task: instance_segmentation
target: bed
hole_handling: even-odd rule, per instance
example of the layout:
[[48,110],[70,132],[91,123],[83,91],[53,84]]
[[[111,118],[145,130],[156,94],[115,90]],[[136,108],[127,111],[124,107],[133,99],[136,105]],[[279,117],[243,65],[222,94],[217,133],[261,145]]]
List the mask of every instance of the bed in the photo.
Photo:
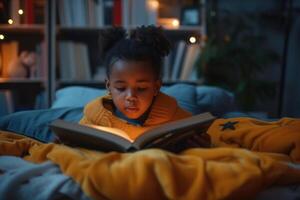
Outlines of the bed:
[[[177,155],[157,149],[146,150],[134,153],[122,154],[115,152],[105,153],[80,149],[75,149],[62,145],[56,145],[52,143],[54,136],[48,126],[54,119],[63,119],[68,121],[77,122],[81,119],[83,106],[92,99],[105,94],[106,90],[83,87],[67,87],[56,92],[56,99],[51,108],[46,109],[18,112],[0,118],[0,199],[258,199],[286,199],[295,200],[300,198],[300,163],[288,160],[288,156],[276,154],[253,153],[245,149],[219,148],[217,154],[211,154],[211,149],[189,149]],[[217,117],[224,117],[242,115],[247,117],[246,113],[237,113],[233,94],[216,87],[178,84],[161,88],[164,92],[176,98],[181,106],[194,114],[209,111]],[[225,172],[223,176],[219,172]]]

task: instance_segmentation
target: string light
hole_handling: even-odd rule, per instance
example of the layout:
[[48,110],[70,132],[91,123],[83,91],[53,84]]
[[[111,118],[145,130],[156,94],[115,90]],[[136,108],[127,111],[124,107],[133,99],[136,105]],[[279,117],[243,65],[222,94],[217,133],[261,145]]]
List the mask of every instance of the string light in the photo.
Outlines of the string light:
[[196,39],[194,36],[191,36],[189,39],[190,43],[192,43],[192,44],[196,43],[197,40]]
[[18,12],[19,15],[21,15],[25,12],[21,9],[19,9]]
[[5,38],[6,37],[2,34],[0,34],[0,40],[4,40]]
[[14,23],[15,22],[11,19],[8,19],[8,24],[10,24],[10,25]]

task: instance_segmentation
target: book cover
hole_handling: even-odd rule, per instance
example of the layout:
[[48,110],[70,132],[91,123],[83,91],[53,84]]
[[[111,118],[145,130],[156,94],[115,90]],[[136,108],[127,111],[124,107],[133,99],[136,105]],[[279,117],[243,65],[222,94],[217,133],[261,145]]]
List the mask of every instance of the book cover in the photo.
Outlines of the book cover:
[[131,0],[123,0],[121,5],[122,9],[121,14],[122,12],[122,26],[126,28],[130,26],[131,24],[131,10],[132,4]]
[[103,21],[104,25],[112,25],[113,23],[113,13],[114,1],[112,0],[102,0],[103,2],[103,17],[104,15]]
[[88,25],[87,16],[88,18],[87,10],[87,6],[88,6],[86,1],[82,0],[73,0],[68,3],[70,3],[69,6],[71,6],[72,25],[75,27],[87,27]]
[[75,42],[77,43],[74,43],[74,51],[75,55],[74,59],[75,61],[75,79],[78,80],[91,80],[92,75],[91,74],[91,69],[90,65],[89,56],[88,47],[86,43],[79,42]]
[[34,14],[34,7],[33,9],[34,5],[33,0],[25,0],[25,23],[28,24],[33,24],[35,23],[34,20],[35,19]]
[[51,130],[56,134],[60,141],[67,145],[99,150],[104,151],[112,151],[127,152],[150,148],[159,148],[175,152],[179,143],[195,134],[205,133],[209,126],[214,121],[215,117],[209,113],[203,113],[191,117],[167,123],[146,131],[134,140],[130,139],[124,131],[114,128],[92,125],[81,125],[77,123],[68,122],[61,120],[56,120],[52,123],[50,125]]
[[113,7],[113,24],[114,26],[118,26],[122,25],[122,5],[121,0],[114,0]]
[[[20,2],[19,0],[14,0],[9,2],[10,4],[10,11],[8,17],[12,19],[13,21],[13,25],[17,25],[21,24],[21,18],[19,14],[18,15],[18,11],[21,7]],[[8,21],[4,22],[7,23],[7,22]]]

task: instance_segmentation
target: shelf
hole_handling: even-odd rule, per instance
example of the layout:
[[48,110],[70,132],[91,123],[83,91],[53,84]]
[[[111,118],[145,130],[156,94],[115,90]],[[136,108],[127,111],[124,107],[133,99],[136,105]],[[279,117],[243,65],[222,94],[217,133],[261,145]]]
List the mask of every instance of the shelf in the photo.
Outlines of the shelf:
[[0,34],[3,34],[5,37],[4,41],[14,40],[18,38],[22,38],[30,40],[32,39],[37,40],[42,40],[44,37],[44,25],[36,25],[38,24],[31,25],[27,25],[23,24],[21,25],[0,25]]
[[[66,28],[58,28],[56,32],[58,41],[59,40],[67,40],[76,41],[89,42],[93,44],[95,44],[95,38],[97,38],[98,37],[100,32],[104,30],[106,28],[94,28],[90,27],[84,28],[68,28],[64,27]],[[168,38],[171,38],[171,41],[176,41],[183,40],[188,41],[191,36],[198,38],[202,37],[201,36],[201,27],[182,27],[178,29],[164,29],[165,33]]]
[[[56,34],[61,35],[80,36],[82,37],[82,33],[86,36],[91,36],[93,35],[98,36],[99,32],[100,32],[108,28],[112,28],[112,26],[105,26],[103,27],[57,27],[56,30]],[[198,26],[180,26],[179,28],[173,29],[167,29],[163,28],[166,34],[171,36],[171,37],[175,36],[175,38],[178,37],[188,37],[192,35],[199,36],[201,35],[202,29],[204,27]],[[130,30],[129,31],[136,27],[130,27],[126,29]]]
[[[61,88],[71,86],[81,86],[88,87],[101,88],[105,88],[105,83],[104,81],[90,80],[84,81],[76,80],[78,81],[68,80],[61,80],[57,81],[57,88]],[[194,81],[188,80],[185,81],[181,80],[170,80],[168,81],[163,81],[163,85],[166,86],[168,86],[180,83],[183,84],[200,85],[204,82],[201,80]]]
[[4,33],[19,33],[21,34],[28,33],[43,34],[44,32],[44,25],[32,24],[34,25],[23,24],[21,25],[0,25],[0,31]]
[[0,89],[3,90],[9,89],[12,90],[30,89],[31,91],[33,87],[34,88],[38,90],[42,90],[44,87],[44,81],[41,79],[18,79],[4,78],[0,78]]
[[57,88],[61,88],[71,86],[81,86],[88,87],[101,88],[105,88],[105,83],[104,81],[90,80],[85,80],[87,81],[81,80],[60,80],[58,81],[57,82]]
[[[85,27],[73,27],[57,26],[57,30],[62,31],[80,31],[84,32],[97,31],[95,32],[104,30],[108,28],[112,28],[113,26],[94,27],[87,26]],[[164,30],[169,31],[201,31],[202,27],[200,26],[180,26],[179,28],[169,29],[164,28]],[[133,26],[126,29],[130,30],[133,29],[137,26]]]
[[57,31],[60,32],[71,32],[75,31],[86,32],[98,32],[104,30],[108,28],[112,28],[112,26],[96,27],[71,27],[57,26]]

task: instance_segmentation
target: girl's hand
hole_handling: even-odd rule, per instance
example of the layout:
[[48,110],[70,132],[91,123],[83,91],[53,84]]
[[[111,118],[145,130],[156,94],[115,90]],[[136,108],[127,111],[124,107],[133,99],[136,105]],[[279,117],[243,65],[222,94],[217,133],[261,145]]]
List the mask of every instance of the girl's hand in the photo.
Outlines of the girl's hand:
[[195,134],[185,142],[187,143],[186,145],[190,148],[200,147],[207,148],[211,147],[211,141],[210,136],[206,133],[202,133],[204,134]]
[[56,136],[54,136],[54,138],[52,142],[58,144],[62,144],[62,141]]

